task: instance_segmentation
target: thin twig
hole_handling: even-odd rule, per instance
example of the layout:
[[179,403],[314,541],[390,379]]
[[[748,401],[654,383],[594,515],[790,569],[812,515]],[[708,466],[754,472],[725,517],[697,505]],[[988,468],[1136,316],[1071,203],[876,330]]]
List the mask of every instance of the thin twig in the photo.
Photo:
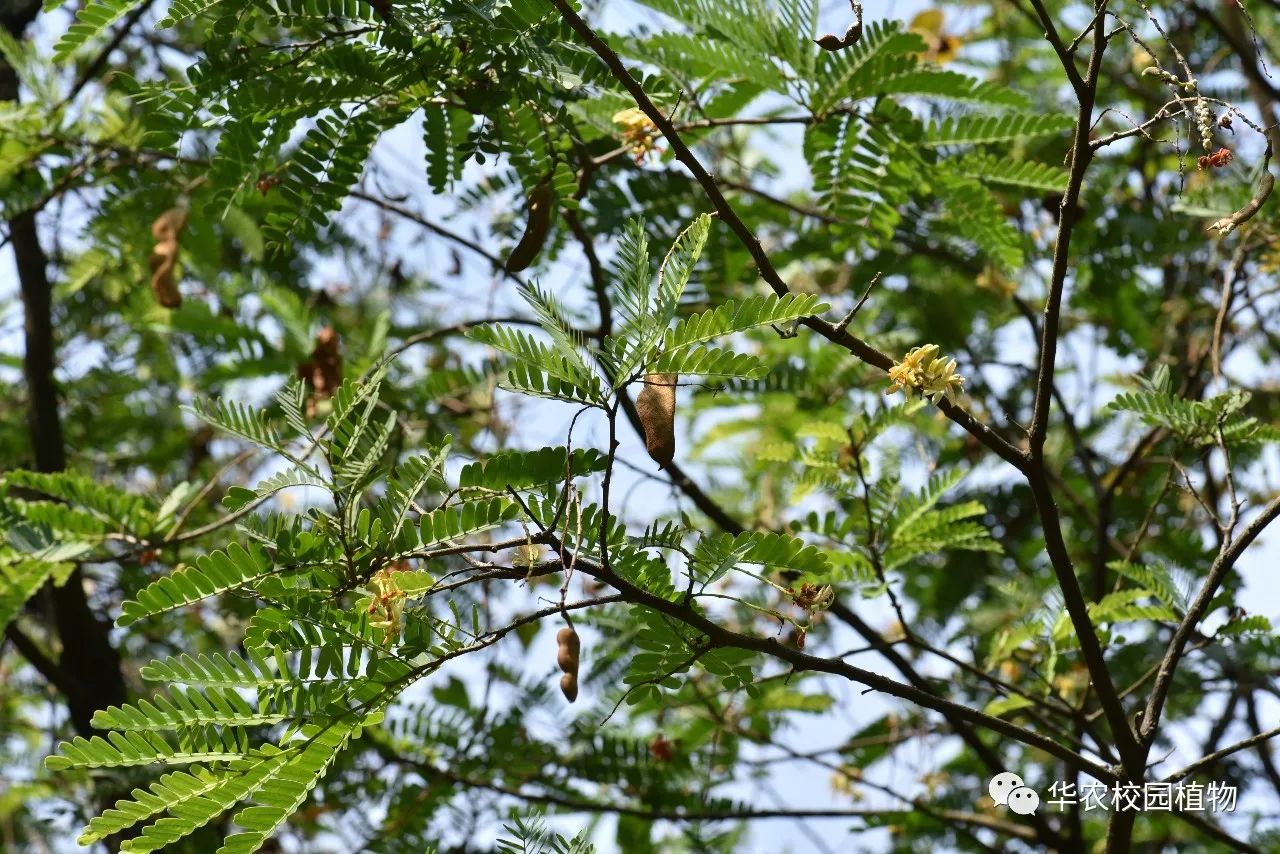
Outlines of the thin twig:
[[855,305],[835,327],[838,332],[842,332],[846,329],[869,298],[871,291],[881,278],[883,273],[878,271],[873,277],[862,295]]

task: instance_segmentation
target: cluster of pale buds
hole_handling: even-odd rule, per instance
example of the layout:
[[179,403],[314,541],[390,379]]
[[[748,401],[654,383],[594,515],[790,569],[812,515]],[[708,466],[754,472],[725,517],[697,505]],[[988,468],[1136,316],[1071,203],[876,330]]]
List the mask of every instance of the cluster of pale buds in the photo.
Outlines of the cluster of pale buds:
[[1195,79],[1184,81],[1175,75],[1163,69],[1156,66],[1151,66],[1146,68],[1142,72],[1143,76],[1154,76],[1173,86],[1180,87],[1185,93],[1192,93],[1198,90],[1198,83]]
[[[1206,99],[1197,96],[1192,111],[1203,148],[1207,151],[1213,151],[1213,136],[1216,119]],[[1184,81],[1173,74],[1157,66],[1150,66],[1143,69],[1142,75],[1155,77],[1172,86],[1179,88],[1188,95],[1196,95],[1198,91],[1198,82],[1194,77]]]
[[1203,147],[1207,151],[1213,151],[1214,142],[1213,135],[1216,124],[1216,118],[1204,98],[1198,98],[1193,111]]

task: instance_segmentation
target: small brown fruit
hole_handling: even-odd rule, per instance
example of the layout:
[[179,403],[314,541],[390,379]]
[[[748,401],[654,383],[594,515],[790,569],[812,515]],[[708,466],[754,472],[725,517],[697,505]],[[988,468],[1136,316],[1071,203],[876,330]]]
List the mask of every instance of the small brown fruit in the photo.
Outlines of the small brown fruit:
[[577,682],[580,660],[580,640],[576,632],[572,627],[566,626],[557,632],[557,642],[558,646],[557,663],[564,674],[561,678],[560,685],[563,694],[570,703],[575,702],[578,692],[578,686]]
[[643,429],[646,446],[651,458],[664,467],[673,462],[675,450],[674,420],[678,374],[653,373],[646,375],[643,388],[635,401]]
[[579,665],[580,647],[580,641],[574,629],[566,627],[559,630],[557,637],[558,648],[557,662],[561,670],[566,673],[576,673]]
[[824,51],[835,52],[850,47],[858,43],[862,37],[863,27],[861,23],[855,23],[849,27],[843,37],[839,37],[833,34],[825,34],[815,41]]
[[311,393],[308,398],[308,414],[314,417],[317,401],[331,398],[342,381],[343,368],[339,337],[332,327],[326,326],[317,333],[313,349],[308,360],[297,366],[297,376],[310,387]]
[[182,299],[174,274],[180,248],[179,239],[188,217],[187,210],[182,207],[175,207],[167,210],[154,220],[151,228],[155,243],[149,260],[152,271],[152,289],[159,303],[165,308],[176,308],[181,305]]
[[663,735],[657,734],[647,747],[652,757],[657,761],[664,762],[670,761],[675,756],[675,745],[673,741],[666,739]]
[[513,273],[524,270],[535,260],[542,249],[548,237],[556,208],[554,195],[549,181],[543,181],[532,190],[528,198],[527,215],[525,230],[520,240],[509,256],[506,265],[506,271]]

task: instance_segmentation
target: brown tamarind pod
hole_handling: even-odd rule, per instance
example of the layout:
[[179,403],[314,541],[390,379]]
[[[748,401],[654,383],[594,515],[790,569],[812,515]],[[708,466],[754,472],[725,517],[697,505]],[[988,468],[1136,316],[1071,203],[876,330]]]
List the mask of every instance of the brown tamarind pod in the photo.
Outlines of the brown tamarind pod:
[[574,629],[570,627],[566,627],[559,630],[557,634],[558,651],[557,660],[560,669],[567,674],[576,674],[579,666],[580,652],[580,640]]
[[154,220],[151,228],[155,243],[149,260],[152,271],[151,285],[158,302],[165,308],[176,308],[181,305],[182,299],[174,274],[179,252],[179,240],[181,233],[187,222],[187,210],[182,207],[175,207],[167,210]]
[[675,743],[658,733],[651,741],[648,746],[648,750],[653,758],[661,762],[666,762],[671,760],[675,754]]
[[339,338],[335,330],[329,325],[318,331],[313,349],[308,360],[296,365],[296,375],[311,388],[307,405],[308,417],[315,416],[317,401],[331,398],[342,381],[343,364]]
[[558,630],[557,637],[558,650],[557,661],[560,668],[564,673],[560,681],[561,691],[570,703],[575,702],[578,692],[578,686],[577,682],[580,660],[580,640],[575,630],[570,625]]
[[670,464],[675,456],[674,420],[678,374],[652,373],[646,375],[643,388],[636,400],[636,406],[643,429],[646,446],[651,458],[663,466]]
[[550,231],[556,209],[555,198],[548,179],[537,185],[530,193],[528,198],[526,226],[522,237],[508,257],[505,269],[512,273],[524,270],[535,260],[545,244]]
[[561,677],[560,684],[561,691],[569,703],[573,703],[576,699],[578,694],[577,675],[574,673],[566,673]]
[[825,34],[815,41],[824,51],[833,52],[853,46],[861,39],[863,32],[863,27],[861,23],[855,23],[848,28],[844,36],[840,37],[833,34]]

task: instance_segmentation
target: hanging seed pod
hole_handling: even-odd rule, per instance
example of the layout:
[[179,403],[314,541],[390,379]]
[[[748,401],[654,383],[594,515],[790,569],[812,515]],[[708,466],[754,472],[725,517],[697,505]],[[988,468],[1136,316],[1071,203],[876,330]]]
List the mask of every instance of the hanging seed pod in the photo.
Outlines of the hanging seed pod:
[[637,411],[642,425],[647,449],[651,457],[662,466],[670,464],[674,458],[675,450],[674,420],[678,374],[654,373],[646,375],[643,388],[636,400]]
[[174,274],[180,248],[179,239],[188,217],[187,210],[182,207],[173,207],[161,214],[153,223],[151,228],[155,243],[149,259],[152,272],[151,286],[158,302],[164,307],[173,309],[181,306],[182,299]]
[[314,417],[317,402],[331,397],[342,381],[342,359],[338,335],[332,327],[326,326],[317,333],[313,350],[308,360],[297,365],[297,376],[309,386],[311,392],[308,398],[308,415]]
[[578,693],[577,682],[580,660],[580,640],[575,630],[571,627],[563,627],[557,634],[558,653],[557,658],[558,665],[564,673],[560,681],[560,686],[563,694],[570,703],[575,701]]
[[549,179],[538,184],[528,195],[527,218],[524,234],[508,258],[505,269],[512,273],[524,270],[535,260],[545,244],[549,234],[556,208],[554,196]]
[[859,22],[850,26],[843,37],[832,34],[826,34],[815,40],[819,47],[828,52],[835,52],[856,45],[861,39],[863,32],[863,25]]
[[661,734],[657,734],[651,741],[648,746],[649,753],[656,760],[660,762],[669,762],[675,755],[675,744],[672,740],[667,739]]
[[566,673],[576,673],[579,665],[580,649],[580,640],[574,628],[566,627],[559,630],[557,634],[558,653],[557,662],[561,670]]

